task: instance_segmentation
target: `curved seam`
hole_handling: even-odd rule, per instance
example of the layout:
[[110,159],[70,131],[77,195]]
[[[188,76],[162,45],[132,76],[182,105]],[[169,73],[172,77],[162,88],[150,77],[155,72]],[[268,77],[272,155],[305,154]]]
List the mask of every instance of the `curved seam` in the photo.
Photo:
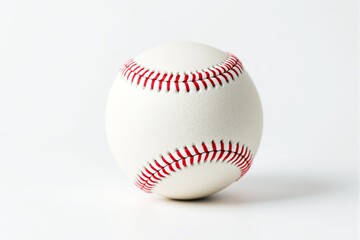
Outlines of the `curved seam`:
[[[215,88],[218,85],[222,86],[224,81],[228,83],[230,79],[235,80],[235,74],[237,77],[245,71],[242,64],[240,61],[235,55],[228,53],[228,58],[222,61],[222,62],[211,67],[206,68],[206,70],[193,71],[181,73],[175,73],[161,72],[158,70],[153,70],[139,64],[132,59],[125,63],[120,70],[121,74],[126,80],[130,80],[132,85],[135,81],[136,85],[141,85],[145,88],[150,85],[151,90],[156,88],[160,91],[166,88],[167,92],[174,88],[178,92],[182,89],[179,87],[185,85],[185,89],[188,93],[190,90],[190,86],[195,87],[196,91],[198,91],[202,88],[208,89],[208,84]],[[156,82],[158,86],[154,86]]]
[[[199,152],[199,147],[193,145],[192,148],[193,153],[192,154],[187,146],[181,151],[176,148],[176,151],[165,156],[161,156],[159,160],[155,160],[142,170],[135,179],[135,185],[145,192],[152,192],[153,188],[168,175],[172,173],[192,165],[204,163],[208,161],[211,162],[217,162],[221,160],[240,169],[240,175],[236,180],[244,176],[251,166],[253,157],[249,148],[244,145],[240,146],[239,142],[236,143],[234,151],[230,140],[225,150],[224,142],[220,140],[219,149],[215,141],[211,141],[211,145],[201,144],[203,151]],[[204,160],[201,156],[205,154]],[[198,157],[197,161],[194,160]],[[210,151],[209,148],[213,148]],[[217,157],[217,153],[220,153]]]

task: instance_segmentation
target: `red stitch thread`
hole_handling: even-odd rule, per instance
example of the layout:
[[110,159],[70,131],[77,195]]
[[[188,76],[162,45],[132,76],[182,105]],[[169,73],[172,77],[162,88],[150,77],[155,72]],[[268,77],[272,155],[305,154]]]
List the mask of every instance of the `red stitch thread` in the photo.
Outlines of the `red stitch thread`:
[[203,150],[200,152],[198,148],[194,145],[190,148],[186,147],[182,150],[176,149],[175,153],[169,153],[166,155],[161,155],[159,159],[155,160],[142,170],[137,176],[135,180],[135,185],[145,192],[152,192],[153,188],[163,179],[167,177],[167,175],[187,167],[193,165],[196,157],[198,157],[197,163],[206,162],[210,154],[212,154],[210,161],[219,161],[228,163],[239,169],[241,173],[238,179],[245,175],[251,166],[253,157],[249,148],[244,145],[241,145],[241,150],[239,142],[237,142],[235,150],[233,150],[233,145],[231,141],[226,144],[221,140],[218,144],[214,140],[209,144],[202,143],[201,146]]
[[[184,90],[190,92],[193,87],[197,91],[201,89],[199,82],[201,83],[203,88],[207,89],[210,84],[214,88],[218,85],[222,86],[224,82],[229,83],[229,80],[235,80],[235,75],[238,76],[243,73],[244,69],[242,64],[238,58],[232,54],[228,53],[228,58],[224,61],[216,66],[200,71],[188,73],[163,73],[158,71],[147,69],[131,59],[124,64],[120,71],[124,78],[137,85],[142,84],[145,89],[150,83],[150,89],[152,90],[156,89],[160,91],[166,87],[167,92],[173,89],[178,92]],[[158,86],[155,87],[156,82],[158,82]],[[166,81],[166,85],[162,83]]]

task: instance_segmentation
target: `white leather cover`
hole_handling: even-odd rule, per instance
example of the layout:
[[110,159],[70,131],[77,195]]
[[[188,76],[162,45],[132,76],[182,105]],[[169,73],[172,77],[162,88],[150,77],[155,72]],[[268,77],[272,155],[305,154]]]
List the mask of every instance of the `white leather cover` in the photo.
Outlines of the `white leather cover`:
[[[238,142],[247,146],[254,156],[258,148],[262,131],[262,110],[260,100],[256,89],[247,72],[243,73],[226,83],[205,89],[186,91],[177,91],[173,88],[169,91],[146,88],[127,79],[120,72],[116,78],[109,95],[106,112],[106,129],[109,143],[114,156],[122,169],[129,177],[135,180],[137,175],[150,163],[161,156],[185,147],[198,146],[204,143],[209,144],[213,141]],[[153,188],[153,192],[172,198],[181,199],[189,199],[203,197],[214,193],[224,188],[236,180],[241,173],[238,168],[220,161],[207,162],[188,166],[166,176]],[[133,59],[141,66],[155,71],[179,74],[195,72],[217,65],[228,57],[227,53],[203,44],[184,42],[186,43],[171,43],[155,47],[141,54]]]

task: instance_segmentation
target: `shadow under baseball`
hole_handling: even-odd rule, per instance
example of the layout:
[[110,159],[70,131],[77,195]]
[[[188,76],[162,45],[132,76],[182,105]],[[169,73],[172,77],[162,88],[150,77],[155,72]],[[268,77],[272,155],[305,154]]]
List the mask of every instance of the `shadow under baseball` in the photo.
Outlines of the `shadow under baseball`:
[[167,200],[187,204],[250,204],[264,202],[281,201],[302,198],[309,198],[336,191],[341,187],[335,183],[321,177],[288,175],[263,175],[261,176],[248,176],[236,183],[235,183],[227,189],[208,197],[194,200]]

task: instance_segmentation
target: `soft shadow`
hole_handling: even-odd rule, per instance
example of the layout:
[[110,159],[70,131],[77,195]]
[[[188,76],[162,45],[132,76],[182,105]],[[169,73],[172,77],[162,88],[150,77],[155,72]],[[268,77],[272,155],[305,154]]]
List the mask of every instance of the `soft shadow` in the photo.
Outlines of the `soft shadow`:
[[238,182],[232,184],[229,188],[211,196],[205,198],[193,200],[178,200],[162,199],[167,202],[174,202],[180,204],[247,204],[278,201],[291,200],[302,198],[310,198],[336,191],[341,187],[327,178],[323,178],[303,175],[302,176],[278,175],[263,175],[261,176],[252,176],[245,177]]

